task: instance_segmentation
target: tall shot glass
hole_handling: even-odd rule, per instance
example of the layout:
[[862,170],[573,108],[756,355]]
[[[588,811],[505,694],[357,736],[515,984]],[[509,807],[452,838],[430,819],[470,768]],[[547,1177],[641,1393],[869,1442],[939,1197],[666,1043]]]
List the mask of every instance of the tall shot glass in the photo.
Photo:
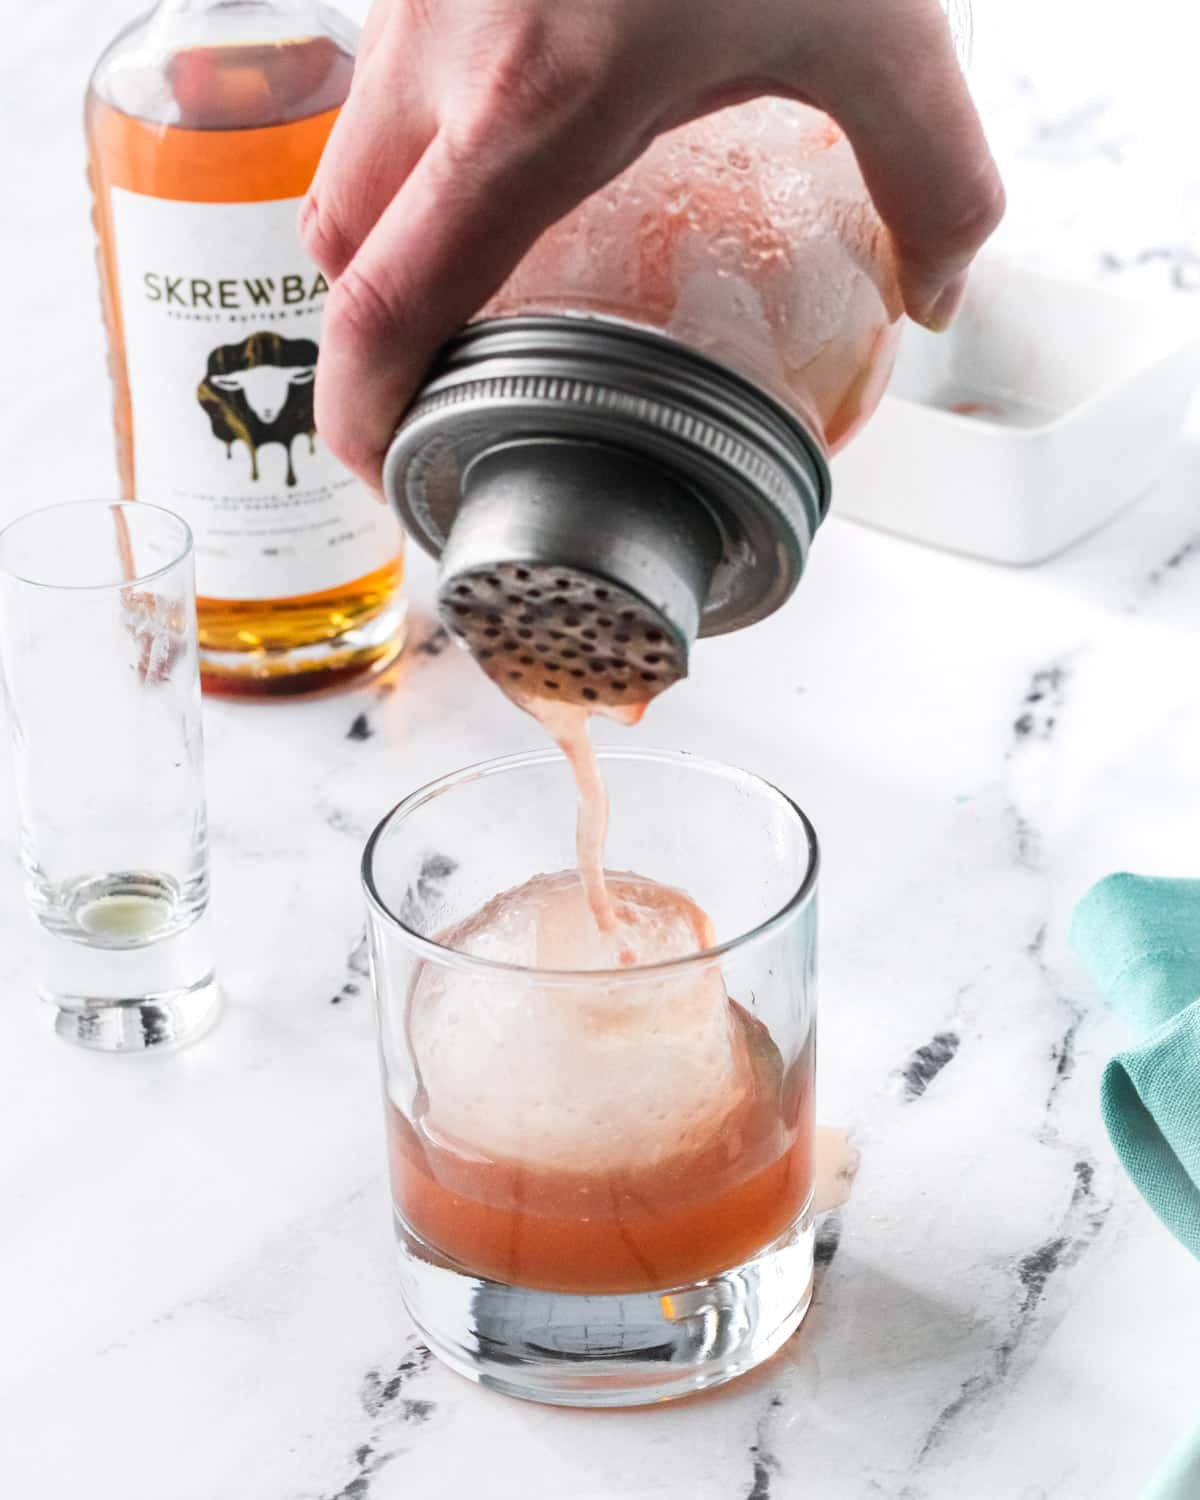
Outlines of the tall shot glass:
[[81,501],[25,514],[0,533],[0,667],[13,746],[26,891],[37,933],[39,989],[56,1008],[56,1030],[71,1041],[103,1051],[138,1051],[192,1039],[209,1025],[219,1008],[207,927],[208,863],[191,532],[177,516],[144,502]]
[[574,783],[563,758],[551,752],[500,760],[448,776],[409,796],[376,829],[363,856],[373,974],[381,1046],[391,1187],[406,1306],[433,1350],[463,1375],[511,1395],[564,1405],[615,1406],[662,1400],[719,1384],[755,1366],[781,1346],[805,1315],[811,1295],[817,843],[811,826],[789,798],[749,773],[688,756],[641,749],[600,754],[612,806],[606,865],[683,890],[713,919],[716,943],[692,958],[609,971],[525,968],[449,948],[438,936],[532,876],[574,869]]

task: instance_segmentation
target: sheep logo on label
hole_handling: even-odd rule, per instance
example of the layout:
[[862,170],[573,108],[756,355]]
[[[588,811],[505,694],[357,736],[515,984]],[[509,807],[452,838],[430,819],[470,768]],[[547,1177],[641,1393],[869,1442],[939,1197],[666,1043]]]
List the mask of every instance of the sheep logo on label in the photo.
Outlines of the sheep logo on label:
[[258,451],[273,442],[283,446],[287,456],[286,484],[291,487],[297,483],[292,451],[294,438],[307,435],[310,454],[316,450],[313,392],[318,345],[307,339],[289,340],[274,332],[259,331],[237,344],[217,346],[208,356],[207,372],[197,389],[197,399],[210,420],[214,437],[225,445],[230,458],[235,441],[243,441],[250,455],[252,481],[259,480]]

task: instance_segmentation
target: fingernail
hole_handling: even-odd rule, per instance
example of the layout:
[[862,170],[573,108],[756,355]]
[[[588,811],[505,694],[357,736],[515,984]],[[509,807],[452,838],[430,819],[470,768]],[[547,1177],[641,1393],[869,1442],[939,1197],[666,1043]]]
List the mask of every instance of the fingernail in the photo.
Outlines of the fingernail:
[[950,326],[964,299],[968,280],[968,273],[964,271],[955,276],[941,291],[927,312],[923,320],[925,326],[935,332],[943,332]]

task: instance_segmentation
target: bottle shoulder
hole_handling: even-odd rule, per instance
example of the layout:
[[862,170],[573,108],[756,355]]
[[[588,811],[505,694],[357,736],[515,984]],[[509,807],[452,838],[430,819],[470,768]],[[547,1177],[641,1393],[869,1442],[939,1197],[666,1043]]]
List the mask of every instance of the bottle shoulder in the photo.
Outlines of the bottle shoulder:
[[101,54],[89,79],[89,99],[154,125],[196,129],[240,129],[289,123],[339,107],[349,92],[358,28],[332,6],[277,7],[262,4],[228,13],[219,8],[176,11],[160,7],[123,28]]

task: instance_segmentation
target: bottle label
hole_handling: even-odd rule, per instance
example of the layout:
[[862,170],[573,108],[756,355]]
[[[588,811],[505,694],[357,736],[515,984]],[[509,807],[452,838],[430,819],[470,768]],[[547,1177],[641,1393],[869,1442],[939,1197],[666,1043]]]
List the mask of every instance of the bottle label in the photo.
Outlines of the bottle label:
[[300,199],[237,203],[196,203],[159,199],[113,186],[111,194],[119,295],[132,407],[134,478],[137,497],[160,504],[184,517],[194,533],[199,594],[209,598],[269,600],[318,592],[350,582],[385,564],[401,548],[398,522],[327,450],[315,429],[313,398],[321,319],[329,285],[303,252],[296,225]]

